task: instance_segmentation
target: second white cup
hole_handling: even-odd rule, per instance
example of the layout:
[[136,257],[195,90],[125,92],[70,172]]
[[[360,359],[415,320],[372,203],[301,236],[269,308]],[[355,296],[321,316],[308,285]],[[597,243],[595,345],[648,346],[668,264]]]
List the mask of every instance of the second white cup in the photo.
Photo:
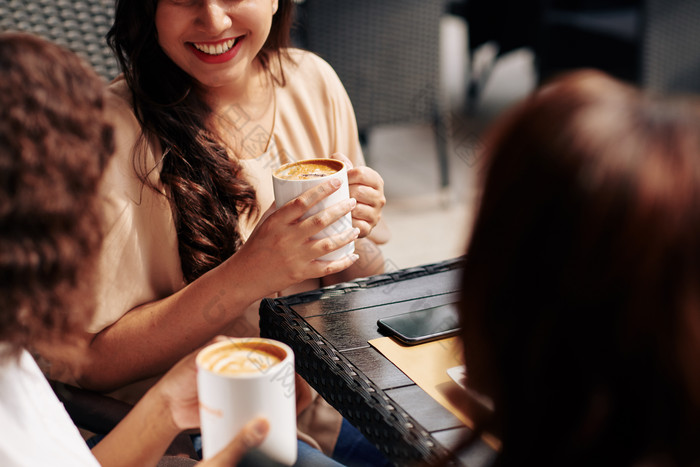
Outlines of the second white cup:
[[205,460],[213,457],[231,441],[249,420],[261,416],[266,418],[271,426],[265,440],[257,449],[272,460],[289,466],[296,462],[297,452],[295,374],[293,351],[287,345],[270,339],[254,338],[231,338],[205,347],[199,352],[196,359],[198,369],[197,378],[203,453]]

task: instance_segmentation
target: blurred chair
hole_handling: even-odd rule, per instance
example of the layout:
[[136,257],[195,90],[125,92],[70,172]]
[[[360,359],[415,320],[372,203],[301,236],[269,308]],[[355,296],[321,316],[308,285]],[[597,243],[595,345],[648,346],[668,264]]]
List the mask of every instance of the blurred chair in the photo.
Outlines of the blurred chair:
[[538,39],[535,49],[538,63],[539,80],[543,81],[554,75],[567,70],[586,67],[600,69],[620,79],[637,82],[639,78],[639,59],[644,31],[642,21],[644,5],[644,0],[539,0],[541,10]]
[[430,122],[434,126],[442,187],[448,186],[447,133],[441,102],[440,77],[440,20],[446,9],[445,0],[306,0],[299,3],[299,25],[298,36],[299,45],[318,54],[331,64],[341,79],[352,101],[361,135],[367,138],[372,127],[385,124]]
[[700,24],[700,2],[693,0],[645,0],[645,10],[643,18],[644,37],[641,61],[642,85],[650,89],[666,92],[681,93],[700,93],[700,36],[697,31]]
[[[470,56],[479,47],[491,41],[497,44],[496,58],[517,47],[532,47],[535,53],[540,82],[557,73],[576,68],[589,67],[600,69],[612,75],[652,90],[674,93],[700,93],[700,42],[697,30],[700,23],[700,1],[694,0],[532,0],[528,1],[506,0],[495,1],[477,0],[452,0],[450,12],[464,17],[468,24]],[[488,76],[487,72],[485,76],[472,77],[470,95],[473,101],[478,98],[478,93]]]
[[543,6],[538,45],[536,49],[540,80],[564,70],[585,67],[593,67],[648,89],[670,93],[700,93],[700,40],[697,32],[700,21],[700,3],[696,0],[540,0]]
[[514,50],[521,48],[535,48],[539,34],[540,0],[451,0],[448,6],[448,13],[462,18],[467,22],[469,70],[467,77],[466,106],[467,113],[475,113],[481,93],[487,83],[495,65],[501,57]]
[[[558,73],[577,68],[588,67],[601,69],[616,77],[631,81],[637,81],[639,77],[639,62],[642,34],[643,0],[453,0],[450,6],[451,13],[464,17],[467,23],[471,66],[467,92],[468,111],[474,111],[481,93],[498,59],[512,50],[525,47],[533,51],[539,80],[543,81]],[[474,59],[486,44],[494,44],[493,50],[485,65]]]
[[114,0],[0,0],[0,31],[21,31],[35,34],[72,50],[87,60],[103,78],[109,81],[118,75],[119,70],[117,61],[106,43],[105,37],[113,21],[114,9]]

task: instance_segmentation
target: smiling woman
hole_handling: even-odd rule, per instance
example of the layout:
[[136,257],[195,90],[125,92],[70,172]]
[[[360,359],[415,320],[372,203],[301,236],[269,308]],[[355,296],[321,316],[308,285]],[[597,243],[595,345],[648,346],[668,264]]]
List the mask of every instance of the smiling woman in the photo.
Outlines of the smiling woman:
[[[126,385],[162,374],[182,356],[208,342],[214,335],[251,336],[258,335],[258,306],[263,297],[299,291],[382,272],[385,261],[377,244],[387,240],[380,219],[385,200],[381,175],[365,166],[350,99],[331,67],[316,55],[288,47],[293,11],[292,0],[119,0],[109,39],[125,74],[110,86],[109,110],[116,133],[117,151],[102,183],[107,240],[100,256],[99,286],[101,295],[94,320],[87,325],[89,345],[79,384],[102,391],[121,389],[120,398],[137,399],[150,382]],[[273,212],[272,171],[286,162],[309,158],[340,158],[347,164],[350,198],[305,218],[306,211],[340,187],[329,179]],[[353,457],[342,447],[356,445],[359,451],[378,453],[323,400],[301,383],[298,425],[307,443],[329,455]],[[314,235],[351,211],[352,226],[327,238],[315,240]],[[357,252],[329,262],[317,259],[354,241]],[[356,442],[335,443],[352,436]],[[386,462],[379,456],[369,464]]]

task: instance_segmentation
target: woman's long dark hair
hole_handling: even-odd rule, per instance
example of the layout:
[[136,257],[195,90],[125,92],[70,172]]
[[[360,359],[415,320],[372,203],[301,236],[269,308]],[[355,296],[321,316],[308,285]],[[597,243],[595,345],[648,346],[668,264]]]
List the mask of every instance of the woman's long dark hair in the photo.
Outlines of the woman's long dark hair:
[[647,95],[601,74],[587,71],[565,76],[533,95],[495,126],[485,143],[487,164],[480,207],[466,259],[462,287],[462,328],[469,379],[474,389],[492,397],[496,408],[487,429],[495,429],[503,442],[497,465],[695,465],[700,458],[697,396],[691,389],[693,357],[700,345],[688,329],[697,324],[700,299],[700,103],[691,99],[669,100]]
[[[241,242],[238,226],[239,216],[245,212],[252,212],[258,209],[254,189],[241,175],[241,166],[235,158],[231,158],[225,146],[206,126],[212,110],[193,90],[194,80],[169,59],[158,44],[155,25],[157,0],[116,0],[115,22],[108,34],[108,42],[116,54],[133,97],[133,108],[143,130],[142,145],[156,138],[163,150],[160,178],[169,196],[176,224],[181,264],[185,280],[191,282],[235,253]],[[269,70],[271,60],[281,60],[288,45],[293,13],[293,0],[280,0],[278,10],[274,15],[270,34],[259,56],[264,67]],[[136,150],[134,164],[146,184],[149,169],[136,156],[143,151]],[[276,82],[284,85],[283,76]]]

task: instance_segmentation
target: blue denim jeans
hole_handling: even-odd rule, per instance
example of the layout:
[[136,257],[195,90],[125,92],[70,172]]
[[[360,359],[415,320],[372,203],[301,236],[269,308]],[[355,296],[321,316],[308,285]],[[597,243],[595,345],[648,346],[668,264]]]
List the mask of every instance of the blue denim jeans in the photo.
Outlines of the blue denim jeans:
[[[298,456],[294,467],[337,467],[341,466],[356,467],[388,467],[392,465],[375,446],[370,443],[362,434],[347,421],[343,419],[339,436],[331,459],[318,450],[303,442],[298,440]],[[277,465],[261,457],[259,453],[252,452],[238,465],[245,467],[276,467]]]
[[345,419],[343,419],[339,436],[332,457],[340,463],[349,467],[387,467],[392,465],[376,447],[372,444],[353,426]]
[[[297,460],[293,467],[342,467],[342,465],[330,458],[320,451],[314,448],[303,441],[297,440]],[[256,450],[252,450],[244,456],[242,460],[238,463],[238,467],[281,467],[281,464],[269,459]],[[193,435],[193,442],[198,455],[201,457],[201,435]]]

